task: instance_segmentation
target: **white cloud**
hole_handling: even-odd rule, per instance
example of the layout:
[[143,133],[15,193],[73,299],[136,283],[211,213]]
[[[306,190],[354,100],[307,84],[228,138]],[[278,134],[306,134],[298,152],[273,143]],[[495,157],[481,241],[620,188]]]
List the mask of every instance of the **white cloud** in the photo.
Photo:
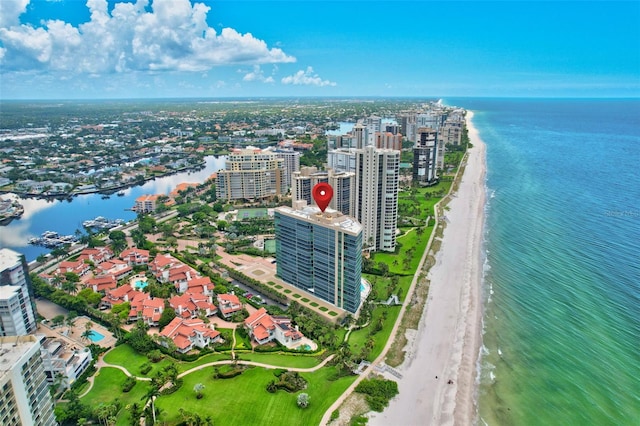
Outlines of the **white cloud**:
[[31,0],[0,0],[0,28],[4,28],[15,25],[19,24],[19,16],[26,11],[26,8],[30,1]]
[[328,80],[322,80],[318,75],[313,73],[313,69],[310,65],[306,70],[299,70],[293,75],[282,78],[281,82],[284,84],[303,85],[328,86],[336,86],[336,83]]
[[264,41],[254,37],[251,33],[242,34],[231,28],[224,28],[218,33],[206,23],[209,7],[201,3],[191,4],[189,0],[153,0],[151,13],[144,9],[149,5],[149,0],[138,0],[134,3],[116,3],[110,14],[106,0],[87,0],[86,5],[90,12],[90,20],[75,27],[61,20],[47,20],[39,28],[28,24],[19,24],[18,18],[25,10],[29,0],[1,0],[3,5],[0,21],[0,43],[3,47],[0,53],[0,64],[4,71],[31,70],[102,74],[116,72],[143,71],[205,71],[219,65],[240,64],[260,64],[286,62],[295,62],[295,58],[276,48],[270,48]]
[[266,83],[274,83],[274,80],[272,76],[265,77],[263,71],[259,65],[254,65],[253,70],[245,74],[242,81],[258,81]]

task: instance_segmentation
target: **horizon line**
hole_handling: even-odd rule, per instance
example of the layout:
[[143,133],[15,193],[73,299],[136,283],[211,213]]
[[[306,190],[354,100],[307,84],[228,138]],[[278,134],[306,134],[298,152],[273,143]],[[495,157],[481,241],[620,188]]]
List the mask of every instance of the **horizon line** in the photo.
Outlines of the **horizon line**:
[[334,100],[382,99],[406,99],[441,100],[446,98],[451,99],[538,99],[561,100],[604,100],[608,99],[625,100],[640,100],[640,95],[634,96],[523,96],[519,95],[509,96],[462,96],[458,95],[450,96],[438,96],[368,95],[335,96],[315,95],[284,95],[282,96],[274,95],[272,96],[231,96],[209,97],[135,97],[128,98],[124,97],[104,98],[20,98],[0,99],[0,102],[69,102],[92,101],[162,101],[185,100],[199,101],[208,100],[268,100],[291,99],[311,99]]

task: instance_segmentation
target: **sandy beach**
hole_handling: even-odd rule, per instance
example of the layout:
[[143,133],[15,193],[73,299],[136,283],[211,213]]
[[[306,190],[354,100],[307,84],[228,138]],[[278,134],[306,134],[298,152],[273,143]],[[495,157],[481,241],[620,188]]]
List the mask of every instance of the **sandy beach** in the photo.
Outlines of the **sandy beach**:
[[398,369],[403,375],[402,379],[397,379],[400,393],[383,413],[369,413],[369,424],[374,426],[453,425],[473,425],[476,414],[475,397],[476,390],[477,362],[482,337],[481,333],[482,309],[481,303],[482,253],[485,195],[485,147],[472,123],[473,112],[466,114],[470,140],[473,145],[469,152],[466,168],[459,188],[445,210],[442,220],[446,221],[442,245],[436,256],[436,264],[431,269],[428,276],[431,282],[428,298],[419,328],[408,332],[409,341],[405,361]]

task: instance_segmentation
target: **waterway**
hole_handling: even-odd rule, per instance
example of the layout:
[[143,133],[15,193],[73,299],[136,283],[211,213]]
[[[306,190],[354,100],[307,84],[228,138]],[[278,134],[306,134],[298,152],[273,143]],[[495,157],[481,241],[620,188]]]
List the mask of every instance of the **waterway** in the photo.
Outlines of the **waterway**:
[[76,230],[85,231],[81,222],[101,216],[111,219],[121,219],[128,221],[136,219],[136,213],[130,210],[134,206],[136,198],[149,194],[169,194],[179,183],[202,183],[214,173],[225,167],[226,156],[218,157],[210,156],[205,158],[205,168],[183,172],[149,181],[142,185],[125,189],[123,196],[112,195],[106,200],[102,194],[89,194],[77,196],[69,200],[22,198],[14,194],[4,194],[4,198],[17,199],[24,207],[24,213],[20,219],[14,220],[8,225],[0,227],[0,248],[8,248],[25,255],[27,261],[32,261],[42,254],[48,253],[51,249],[27,244],[31,237],[38,237],[47,230],[58,232],[62,235],[74,234]]

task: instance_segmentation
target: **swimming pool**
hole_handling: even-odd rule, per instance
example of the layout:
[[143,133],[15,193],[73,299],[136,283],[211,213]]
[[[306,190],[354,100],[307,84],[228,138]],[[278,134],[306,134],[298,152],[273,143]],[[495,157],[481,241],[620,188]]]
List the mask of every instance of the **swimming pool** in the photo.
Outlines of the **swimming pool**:
[[91,341],[95,343],[103,339],[105,337],[102,334],[92,329],[88,336]]
[[141,290],[145,288],[148,284],[147,280],[146,279],[144,280],[136,280],[134,283],[134,287],[139,290]]

